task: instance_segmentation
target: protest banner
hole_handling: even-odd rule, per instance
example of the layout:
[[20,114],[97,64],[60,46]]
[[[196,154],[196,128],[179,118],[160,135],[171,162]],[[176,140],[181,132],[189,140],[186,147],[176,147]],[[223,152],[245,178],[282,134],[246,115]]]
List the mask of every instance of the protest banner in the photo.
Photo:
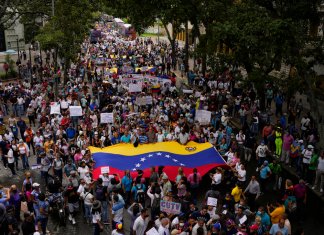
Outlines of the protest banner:
[[69,106],[70,115],[71,117],[76,116],[80,116],[84,115],[82,113],[82,107],[80,106]]
[[110,170],[109,166],[105,166],[107,167],[101,167],[101,174],[109,173],[110,171]]
[[202,124],[209,124],[211,119],[211,112],[206,110],[197,110],[196,113],[195,120]]
[[101,113],[100,116],[100,123],[113,123],[114,121],[113,113]]
[[217,205],[217,199],[212,197],[208,197],[207,201],[207,205],[209,206],[213,206],[216,207]]
[[152,105],[153,104],[153,100],[152,96],[148,96],[144,97],[146,98],[146,104],[148,105]]
[[139,106],[147,105],[151,105],[153,104],[153,100],[152,96],[145,96],[141,97],[137,97],[135,101],[135,104]]
[[50,114],[61,114],[60,111],[60,104],[57,102],[51,102],[50,107]]
[[193,94],[193,90],[191,90],[183,89],[183,93],[186,94]]
[[129,83],[129,92],[142,92],[142,85],[140,84],[135,84],[131,83],[130,85]]
[[181,203],[172,202],[168,201],[161,200],[160,203],[160,210],[167,213],[172,214],[180,214],[181,212]]

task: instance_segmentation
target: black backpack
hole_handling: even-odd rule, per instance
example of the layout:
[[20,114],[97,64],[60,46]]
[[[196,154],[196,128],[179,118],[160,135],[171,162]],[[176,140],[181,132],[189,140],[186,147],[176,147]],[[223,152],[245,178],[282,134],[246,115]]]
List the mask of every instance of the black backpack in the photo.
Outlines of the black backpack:
[[156,197],[154,194],[154,198],[152,203],[152,207],[151,207],[153,212],[154,210],[155,212],[159,211],[160,207],[160,203],[161,199],[160,195],[159,197]]
[[137,202],[140,203],[144,203],[145,201],[145,193],[143,189],[142,185],[142,183],[140,187],[136,186],[137,188]]

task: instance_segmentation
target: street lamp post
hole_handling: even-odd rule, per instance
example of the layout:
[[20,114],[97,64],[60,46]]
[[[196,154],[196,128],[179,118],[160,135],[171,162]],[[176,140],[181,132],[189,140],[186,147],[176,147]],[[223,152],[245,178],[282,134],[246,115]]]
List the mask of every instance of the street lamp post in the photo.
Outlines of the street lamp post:
[[20,56],[19,41],[19,40],[18,37],[16,43],[17,41],[17,48],[18,56],[17,63],[16,64],[18,69],[18,73],[19,79],[21,78],[20,65],[21,63]]
[[30,79],[30,83],[32,83],[32,67],[31,52],[32,46],[31,43],[28,49],[29,49],[29,65]]

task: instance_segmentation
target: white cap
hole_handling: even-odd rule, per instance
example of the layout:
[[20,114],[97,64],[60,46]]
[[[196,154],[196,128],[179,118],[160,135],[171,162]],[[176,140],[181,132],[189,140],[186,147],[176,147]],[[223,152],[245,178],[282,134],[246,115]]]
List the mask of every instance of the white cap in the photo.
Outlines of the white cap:
[[40,185],[40,184],[36,182],[32,184],[32,187],[39,187]]

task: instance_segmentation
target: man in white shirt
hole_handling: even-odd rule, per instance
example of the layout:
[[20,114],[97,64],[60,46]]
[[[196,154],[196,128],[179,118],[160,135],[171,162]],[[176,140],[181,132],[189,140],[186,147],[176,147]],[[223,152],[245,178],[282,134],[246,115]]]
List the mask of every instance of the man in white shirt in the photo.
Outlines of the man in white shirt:
[[169,228],[168,230],[169,224],[169,220],[168,218],[164,218],[161,220],[161,224],[158,229],[158,234],[161,235],[170,235]]
[[239,182],[241,182],[241,185],[244,185],[246,181],[246,173],[245,166],[242,164],[241,163],[237,170],[237,177]]
[[142,209],[141,211],[141,215],[134,221],[133,230],[133,235],[144,235],[144,233],[147,227],[149,220],[148,216],[149,217],[147,209]]
[[37,130],[36,135],[33,139],[33,143],[36,145],[38,144],[42,147],[43,147],[44,139],[44,137],[40,135],[40,132],[38,131]]
[[15,161],[12,148],[10,148],[8,152],[6,158],[7,156],[8,165],[9,169],[10,169],[12,174],[11,176],[12,178],[15,174],[16,175],[14,164]]
[[258,164],[261,165],[262,165],[265,160],[266,160],[266,155],[268,151],[269,153],[269,150],[267,146],[268,145],[265,145],[264,141],[261,141],[261,144],[257,147],[256,152],[256,157],[258,161]]

